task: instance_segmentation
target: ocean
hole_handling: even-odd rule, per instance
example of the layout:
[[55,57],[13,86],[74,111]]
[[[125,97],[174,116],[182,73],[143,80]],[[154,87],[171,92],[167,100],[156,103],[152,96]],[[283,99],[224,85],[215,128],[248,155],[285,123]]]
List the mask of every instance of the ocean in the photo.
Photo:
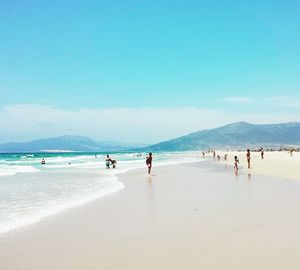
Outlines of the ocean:
[[[117,165],[115,169],[106,170],[105,165],[106,153],[79,153],[69,152],[67,153],[30,153],[0,154],[0,235],[15,229],[17,229],[29,224],[35,223],[49,216],[57,213],[69,208],[75,207],[88,202],[119,191],[124,188],[124,184],[119,181],[118,174],[126,172],[133,169],[144,168],[146,177],[146,170],[145,162],[146,154],[134,153],[111,153],[110,158],[117,160]],[[174,153],[154,153],[153,163],[153,167],[173,164],[198,161],[200,157],[199,153],[188,152],[182,153],[178,152]],[[46,164],[42,165],[41,161],[44,157]]]

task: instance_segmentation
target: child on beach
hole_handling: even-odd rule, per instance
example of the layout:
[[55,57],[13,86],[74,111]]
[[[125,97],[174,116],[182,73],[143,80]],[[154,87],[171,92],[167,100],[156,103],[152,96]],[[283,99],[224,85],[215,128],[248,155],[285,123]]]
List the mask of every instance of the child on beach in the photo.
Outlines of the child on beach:
[[110,159],[113,169],[117,167],[116,166],[117,161],[115,160]]
[[147,157],[146,162],[146,164],[148,168],[148,174],[150,175],[151,174],[152,162],[152,154],[151,151]]
[[234,169],[236,173],[238,170],[238,165],[239,161],[237,156],[235,156],[234,159]]

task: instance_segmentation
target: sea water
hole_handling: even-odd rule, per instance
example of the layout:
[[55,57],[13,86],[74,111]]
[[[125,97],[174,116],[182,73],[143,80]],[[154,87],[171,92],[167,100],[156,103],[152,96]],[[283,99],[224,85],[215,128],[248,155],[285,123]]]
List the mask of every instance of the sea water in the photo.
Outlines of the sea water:
[[[102,153],[36,153],[22,154],[0,154],[0,234],[10,231],[41,220],[46,217],[64,210],[119,191],[124,188],[124,184],[119,181],[117,175],[133,169],[145,167],[145,154],[133,153],[115,153],[111,154],[111,158],[117,160],[117,168],[109,170],[105,169],[105,162],[106,154]],[[197,153],[155,153],[153,161],[155,166],[160,166],[164,165],[197,161],[200,155]],[[43,157],[46,162],[45,166],[40,163]]]

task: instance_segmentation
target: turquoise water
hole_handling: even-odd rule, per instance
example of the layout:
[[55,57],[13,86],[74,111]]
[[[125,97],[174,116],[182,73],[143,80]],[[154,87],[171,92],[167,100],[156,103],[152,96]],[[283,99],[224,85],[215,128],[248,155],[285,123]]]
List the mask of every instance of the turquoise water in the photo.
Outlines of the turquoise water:
[[[96,164],[97,162],[106,158],[106,153],[73,152],[71,153],[10,153],[0,154],[0,177],[7,175],[13,175],[19,173],[25,173],[36,172],[40,170],[44,170],[46,168],[61,168],[65,166],[71,167],[83,165],[87,165],[87,162],[91,162]],[[129,153],[122,153],[116,152],[111,154],[113,159],[124,161],[128,160],[138,160],[137,155],[139,154]],[[44,158],[46,162],[46,166],[42,166],[40,161]],[[144,157],[145,156],[140,156],[140,159]]]

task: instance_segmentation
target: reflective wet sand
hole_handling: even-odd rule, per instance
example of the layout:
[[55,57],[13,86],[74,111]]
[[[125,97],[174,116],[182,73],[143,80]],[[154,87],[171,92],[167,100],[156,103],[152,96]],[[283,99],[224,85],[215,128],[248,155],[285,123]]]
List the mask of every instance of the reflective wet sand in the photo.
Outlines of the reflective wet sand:
[[0,237],[0,269],[125,269],[276,269],[300,269],[298,254],[300,246],[300,182],[253,175],[246,171],[240,171],[238,175],[234,174],[232,167],[208,161],[190,164],[153,168],[153,176],[147,177],[146,170],[137,170],[119,176],[120,180],[126,184],[122,191],[74,209],[67,210],[36,224],[28,226]]

